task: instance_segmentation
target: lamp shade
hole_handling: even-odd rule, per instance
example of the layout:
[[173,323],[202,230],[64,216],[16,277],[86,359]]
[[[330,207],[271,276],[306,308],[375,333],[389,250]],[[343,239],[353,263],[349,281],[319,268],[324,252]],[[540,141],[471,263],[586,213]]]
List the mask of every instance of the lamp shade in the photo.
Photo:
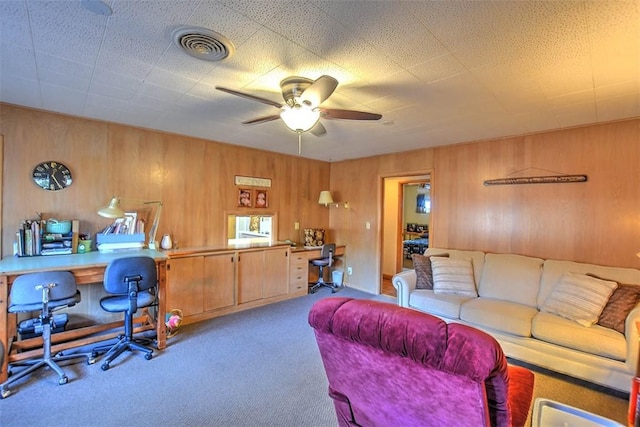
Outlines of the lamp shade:
[[280,116],[288,128],[296,132],[304,132],[309,130],[318,122],[321,113],[316,109],[307,108],[297,104],[293,107],[283,106],[281,110]]
[[319,204],[323,204],[326,206],[329,204],[333,204],[334,202],[331,194],[329,190],[325,190],[320,192],[320,194],[318,202]]
[[96,212],[101,216],[108,218],[117,218],[124,217],[125,213],[120,207],[120,199],[114,196],[110,201],[108,205],[101,208]]

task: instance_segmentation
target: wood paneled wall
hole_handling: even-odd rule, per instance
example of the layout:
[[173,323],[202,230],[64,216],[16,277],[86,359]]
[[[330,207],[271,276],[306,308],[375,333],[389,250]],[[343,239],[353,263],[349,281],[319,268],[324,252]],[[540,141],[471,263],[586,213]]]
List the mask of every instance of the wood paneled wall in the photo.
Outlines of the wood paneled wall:
[[[333,163],[332,164],[198,139],[33,110],[2,104],[0,108],[0,134],[4,135],[2,218],[2,256],[11,255],[14,233],[21,219],[41,212],[63,218],[80,218],[82,231],[94,233],[110,222],[94,213],[114,195],[130,199],[163,200],[164,208],[158,235],[170,232],[181,246],[223,245],[225,212],[237,211],[234,175],[272,178],[268,212],[278,212],[278,239],[300,240],[300,231],[294,230],[294,222],[300,222],[300,226],[329,228],[329,239],[348,246],[342,264],[353,267],[353,275],[344,279],[350,285],[369,292],[378,292],[381,268],[382,177],[432,173],[432,198],[431,243],[435,246],[503,252],[640,268],[640,259],[634,255],[640,250],[640,119],[516,137],[391,154]],[[74,185],[60,192],[44,192],[31,183],[31,169],[43,159],[64,161],[74,173]],[[588,183],[521,185],[486,187],[481,183],[488,178],[556,174],[588,174]],[[336,201],[349,202],[349,209],[318,206],[318,192],[330,188]]]
[[[346,212],[331,210],[330,227],[339,231],[337,238],[348,242],[348,264],[354,267],[351,285],[371,292],[378,291],[381,270],[379,233],[382,177],[432,170],[432,215],[430,241],[433,246],[527,255],[617,266],[640,268],[640,259],[635,255],[640,249],[640,119],[624,121],[503,139],[456,145],[333,163],[331,167],[331,189],[350,202],[351,209]],[[483,180],[496,178],[549,175],[556,174],[587,174],[587,183],[520,185],[484,187]],[[372,221],[372,230],[365,230],[365,221]],[[346,230],[341,224],[350,224]]]
[[[170,232],[181,247],[225,244],[225,212],[278,212],[278,239],[300,240],[300,232],[293,229],[296,221],[303,227],[329,228],[329,211],[316,203],[320,191],[329,187],[330,167],[328,163],[187,137],[0,104],[0,134],[4,135],[4,158],[2,212],[2,256],[11,255],[15,232],[22,219],[35,217],[37,211],[60,219],[75,218],[80,220],[81,232],[95,233],[112,221],[96,215],[96,210],[107,203],[114,194],[123,198],[123,206],[132,210],[144,210],[140,204],[125,199],[148,200],[163,200],[164,206],[157,237]],[[269,209],[237,209],[237,188],[234,184],[235,175],[270,178],[273,184],[269,190]],[[30,180],[33,167],[43,160],[58,160],[69,166],[73,175],[73,184],[65,190],[54,192],[42,191]]]

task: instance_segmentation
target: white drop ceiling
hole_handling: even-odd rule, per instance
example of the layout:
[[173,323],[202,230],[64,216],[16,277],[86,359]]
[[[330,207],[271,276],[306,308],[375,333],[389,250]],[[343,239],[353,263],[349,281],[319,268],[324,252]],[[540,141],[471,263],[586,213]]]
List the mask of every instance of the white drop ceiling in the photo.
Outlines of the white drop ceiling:
[[[279,81],[294,74],[314,79],[324,74],[335,77],[340,85],[323,106],[379,113],[384,117],[378,122],[321,120],[328,133],[321,137],[302,134],[302,157],[332,161],[610,121],[640,116],[640,1],[461,1],[257,0],[145,1],[105,0],[114,12],[109,17],[91,13],[77,1],[1,0],[0,5],[0,102],[148,128],[298,156],[298,138],[280,120],[254,125],[241,125],[242,121],[279,112],[275,107],[215,91],[216,84],[282,102]],[[187,55],[172,44],[171,31],[185,25],[204,27],[226,36],[235,45],[235,55],[223,62],[206,62]]]

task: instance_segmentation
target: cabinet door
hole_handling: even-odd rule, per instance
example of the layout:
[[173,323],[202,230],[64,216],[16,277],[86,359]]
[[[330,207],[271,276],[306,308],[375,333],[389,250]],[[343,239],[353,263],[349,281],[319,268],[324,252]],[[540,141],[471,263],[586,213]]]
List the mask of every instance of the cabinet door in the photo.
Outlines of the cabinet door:
[[204,296],[204,311],[213,310],[234,305],[234,295],[235,297],[234,287],[235,253],[229,253],[227,254],[204,256],[204,274],[203,278]]
[[172,259],[168,262],[169,265],[167,285],[167,301],[166,305],[167,311],[174,309],[178,309],[182,310],[184,316],[199,314],[203,312],[203,302],[204,298],[202,281],[203,275],[203,256],[191,257]]
[[242,252],[238,254],[238,304],[259,300],[263,297],[262,291],[264,271],[264,251],[257,251],[253,252]]
[[281,295],[288,293],[288,268],[289,264],[288,259],[289,248],[277,248],[279,249],[265,250],[264,255],[264,267],[263,290],[263,298],[266,298]]

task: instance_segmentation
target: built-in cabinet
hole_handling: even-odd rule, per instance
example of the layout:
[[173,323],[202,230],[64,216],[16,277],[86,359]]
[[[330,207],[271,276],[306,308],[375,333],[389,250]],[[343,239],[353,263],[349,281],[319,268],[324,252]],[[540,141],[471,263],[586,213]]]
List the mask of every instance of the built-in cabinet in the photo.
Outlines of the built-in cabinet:
[[289,292],[289,246],[257,249],[218,251],[206,250],[168,251],[167,310],[180,309],[183,314],[185,323],[190,323],[273,302],[290,297]]
[[288,293],[289,248],[275,248],[275,249],[246,252],[239,252],[238,257],[238,304],[242,304],[258,300],[280,296]]
[[[320,248],[308,250],[281,245],[272,247],[237,249],[211,249],[207,248],[183,249],[167,251],[167,287],[166,310],[180,309],[184,315],[183,323],[191,323],[307,294],[309,281],[317,279],[317,271],[309,268],[309,260],[320,257]],[[345,252],[345,246],[337,246],[336,251],[336,263]]]
[[232,306],[234,305],[235,285],[234,281],[236,252],[211,255],[200,255],[171,258],[168,266],[167,306],[168,310],[180,309],[185,316],[199,315],[209,311]]
[[289,281],[289,293],[306,293],[308,288],[309,276],[309,259],[306,253],[302,252],[291,252],[290,258]]

